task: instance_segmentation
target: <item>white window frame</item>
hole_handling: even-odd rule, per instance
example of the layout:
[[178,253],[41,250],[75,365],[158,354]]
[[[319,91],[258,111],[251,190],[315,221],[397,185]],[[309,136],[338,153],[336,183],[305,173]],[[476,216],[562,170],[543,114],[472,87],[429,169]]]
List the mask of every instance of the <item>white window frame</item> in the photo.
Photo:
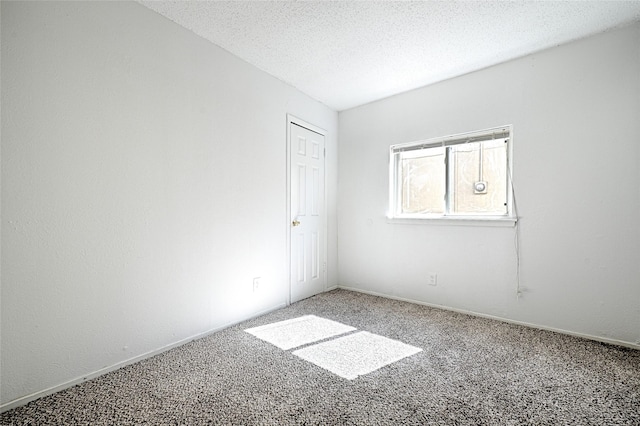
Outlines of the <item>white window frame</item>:
[[[512,226],[516,223],[517,219],[514,209],[514,200],[512,180],[513,140],[513,129],[511,124],[492,128],[413,142],[391,145],[389,152],[389,208],[387,216],[390,223],[449,224],[492,226]],[[408,152],[431,148],[451,146],[471,142],[476,142],[494,139],[506,139],[507,147],[507,163],[506,189],[507,213],[503,215],[497,215],[448,213],[451,193],[447,187],[445,203],[447,207],[444,214],[409,214],[400,212],[400,197],[402,186],[399,176],[400,172],[399,163],[401,152]],[[452,169],[448,164],[445,173],[451,173]]]

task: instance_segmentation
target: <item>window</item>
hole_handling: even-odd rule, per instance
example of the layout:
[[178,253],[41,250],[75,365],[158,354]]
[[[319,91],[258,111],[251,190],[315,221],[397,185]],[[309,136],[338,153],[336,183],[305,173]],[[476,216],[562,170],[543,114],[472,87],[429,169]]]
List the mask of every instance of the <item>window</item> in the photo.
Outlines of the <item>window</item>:
[[390,218],[410,218],[493,219],[512,218],[512,202],[510,178],[511,125],[469,133],[410,143],[390,146]]

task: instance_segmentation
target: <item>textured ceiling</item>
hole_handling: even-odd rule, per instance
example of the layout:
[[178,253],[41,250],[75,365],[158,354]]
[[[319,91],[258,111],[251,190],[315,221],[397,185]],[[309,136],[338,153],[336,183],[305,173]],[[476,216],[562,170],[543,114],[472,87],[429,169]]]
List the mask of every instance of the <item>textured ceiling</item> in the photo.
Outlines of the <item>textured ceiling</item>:
[[338,111],[457,76],[616,27],[640,20],[640,1],[383,1],[157,1],[137,0],[142,4],[157,12]]

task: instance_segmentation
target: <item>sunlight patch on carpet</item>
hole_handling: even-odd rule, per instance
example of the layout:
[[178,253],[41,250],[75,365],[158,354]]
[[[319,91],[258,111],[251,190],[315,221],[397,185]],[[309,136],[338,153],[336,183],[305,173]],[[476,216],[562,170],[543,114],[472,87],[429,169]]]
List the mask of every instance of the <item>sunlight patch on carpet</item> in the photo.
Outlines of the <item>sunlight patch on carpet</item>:
[[338,322],[311,315],[304,316],[244,330],[258,338],[274,345],[281,349],[286,350],[294,348],[356,330],[356,328],[342,324]]
[[338,338],[294,351],[293,354],[298,356],[345,379],[352,380],[362,375],[367,374],[392,363],[420,352],[422,349],[388,338],[363,331]]

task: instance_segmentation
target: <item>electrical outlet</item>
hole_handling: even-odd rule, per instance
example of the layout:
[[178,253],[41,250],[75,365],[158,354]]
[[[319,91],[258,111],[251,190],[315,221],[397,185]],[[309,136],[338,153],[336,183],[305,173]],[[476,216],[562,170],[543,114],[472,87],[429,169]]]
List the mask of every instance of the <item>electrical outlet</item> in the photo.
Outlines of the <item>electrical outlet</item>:
[[261,284],[261,278],[259,277],[257,277],[253,279],[253,292],[257,292],[260,288]]
[[428,276],[428,285],[432,286],[436,286],[437,284],[437,274],[434,273],[430,273]]

